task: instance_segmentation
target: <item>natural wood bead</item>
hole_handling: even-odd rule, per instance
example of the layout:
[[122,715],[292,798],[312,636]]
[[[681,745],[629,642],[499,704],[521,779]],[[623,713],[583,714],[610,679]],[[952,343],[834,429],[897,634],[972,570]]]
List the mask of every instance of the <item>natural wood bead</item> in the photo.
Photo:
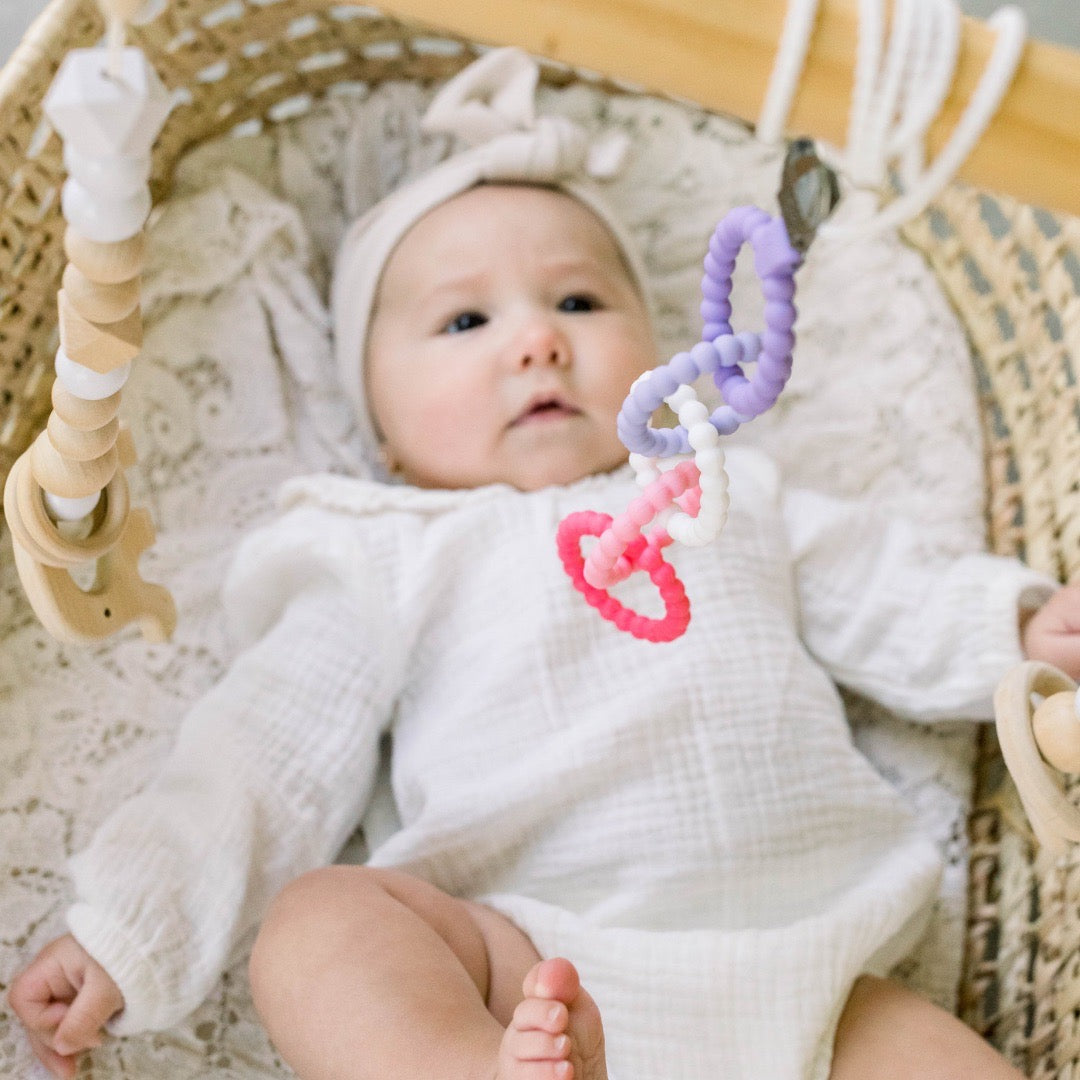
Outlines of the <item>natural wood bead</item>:
[[98,323],[87,320],[74,309],[64,289],[58,292],[59,323],[61,346],[69,359],[99,373],[107,373],[133,360],[141,350],[143,338],[141,311],[137,309],[125,318],[113,323]]
[[118,392],[106,398],[94,401],[83,399],[72,393],[57,379],[53,384],[51,397],[53,409],[66,424],[81,431],[90,431],[104,426],[117,415],[121,401],[121,393]]
[[91,281],[103,284],[113,284],[128,281],[141,275],[146,263],[146,236],[145,231],[118,243],[101,243],[90,240],[69,226],[64,235],[64,249],[68,259]]
[[118,283],[98,283],[91,280],[73,263],[68,262],[63,275],[62,286],[69,302],[79,315],[93,323],[113,323],[122,320],[138,308],[140,299],[140,282],[138,278]]
[[115,416],[103,426],[93,430],[80,430],[67,423],[54,411],[49,418],[47,428],[50,441],[56,450],[65,458],[80,462],[90,461],[103,455],[115,444],[119,429],[119,421]]
[[31,449],[31,466],[34,479],[44,490],[65,498],[80,498],[105,488],[119,466],[119,456],[115,445],[101,456],[88,461],[73,461],[62,456],[49,439],[48,432],[44,431],[36,439]]
[[1033,712],[1032,725],[1036,743],[1043,758],[1062,773],[1080,773],[1080,720],[1076,707],[1076,694],[1072,692],[1059,692],[1045,699]]

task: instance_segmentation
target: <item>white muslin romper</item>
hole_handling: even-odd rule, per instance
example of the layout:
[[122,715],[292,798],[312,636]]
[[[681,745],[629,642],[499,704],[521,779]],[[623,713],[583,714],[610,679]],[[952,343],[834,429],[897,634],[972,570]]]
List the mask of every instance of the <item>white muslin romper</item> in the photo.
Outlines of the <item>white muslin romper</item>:
[[[935,892],[941,858],[892,789],[854,747],[833,679],[918,718],[988,717],[996,680],[1020,658],[1017,609],[1044,601],[1053,584],[1013,561],[982,554],[944,560],[922,550],[917,527],[810,492],[782,490],[772,463],[754,450],[730,449],[731,511],[720,540],[704,548],[667,548],[690,597],[693,618],[685,636],[664,645],[637,640],[600,618],[573,589],[556,556],[555,535],[561,517],[577,509],[619,513],[638,492],[629,469],[524,495],[502,484],[468,491],[427,491],[327,475],[292,482],[284,488],[282,517],[243,543],[224,596],[243,650],[223,680],[187,714],[163,773],[110,817],[72,865],[77,897],[68,917],[73,934],[117,981],[126,999],[117,1034],[170,1026],[200,1003],[288,879],[333,860],[369,806],[383,735],[392,737],[391,780],[402,828],[374,848],[369,862],[413,872],[452,894],[483,900],[514,919],[542,953],[574,960],[603,1013],[610,1069],[619,1080],[818,1080],[828,1075],[834,1026],[854,979],[863,971],[884,973],[915,944]],[[616,595],[650,613],[660,608],[651,583],[635,578]]]

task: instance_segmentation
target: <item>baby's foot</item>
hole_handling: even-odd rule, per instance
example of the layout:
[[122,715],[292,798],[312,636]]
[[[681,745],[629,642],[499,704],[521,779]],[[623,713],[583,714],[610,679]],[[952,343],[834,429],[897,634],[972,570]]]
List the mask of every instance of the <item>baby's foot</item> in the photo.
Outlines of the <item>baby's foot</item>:
[[582,989],[577,971],[569,961],[557,958],[540,962],[531,969],[523,983],[524,1000],[518,1005],[501,1043],[497,1080],[607,1080],[602,1023],[598,1008],[589,994]]

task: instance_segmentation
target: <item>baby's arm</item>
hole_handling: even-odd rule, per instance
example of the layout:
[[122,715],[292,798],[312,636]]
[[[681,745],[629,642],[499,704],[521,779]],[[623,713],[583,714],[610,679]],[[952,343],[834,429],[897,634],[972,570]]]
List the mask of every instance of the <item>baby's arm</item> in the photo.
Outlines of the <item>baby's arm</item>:
[[296,874],[331,861],[361,816],[375,781],[379,740],[391,714],[403,660],[397,648],[393,610],[382,589],[383,574],[371,573],[370,582],[342,580],[319,554],[329,552],[370,567],[349,537],[321,520],[250,548],[229,592],[248,645],[219,684],[188,712],[161,772],[141,792],[118,807],[70,864],[76,896],[67,921],[75,940],[108,974],[123,995],[123,1010],[108,1023],[108,1031],[120,1035],[172,1026],[202,1001],[277,892]]
[[10,1006],[25,1027],[34,1053],[55,1076],[68,1080],[76,1074],[77,1054],[102,1044],[102,1026],[123,1007],[123,998],[117,984],[69,934],[50,942],[13,982],[8,995]]
[[784,496],[783,509],[791,543],[800,608],[800,632],[808,648],[838,682],[880,702],[895,712],[922,720],[993,717],[992,692],[1007,669],[1024,659],[1020,627],[1026,611],[1040,609],[1057,590],[1057,583],[1014,560],[977,552],[947,556],[926,542],[917,522],[880,513],[875,507],[805,491],[791,491]]
[[68,914],[69,930],[122,987],[126,1008],[112,1028],[119,1035],[171,1026],[205,999],[240,939],[257,925],[273,896],[295,875],[331,861],[360,818],[372,790],[378,759],[378,742],[390,712],[391,690],[386,676],[393,670],[346,594],[325,588],[305,590],[295,597],[269,632],[237,660],[227,677],[188,713],[164,768],[144,790],[117,809],[70,864],[77,897]]

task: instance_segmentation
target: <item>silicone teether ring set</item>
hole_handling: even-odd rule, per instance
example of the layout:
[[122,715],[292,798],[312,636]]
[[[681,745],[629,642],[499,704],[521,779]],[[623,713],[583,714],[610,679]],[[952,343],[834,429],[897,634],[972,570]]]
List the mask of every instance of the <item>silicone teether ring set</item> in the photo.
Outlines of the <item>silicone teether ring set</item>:
[[[791,374],[796,313],[794,274],[803,256],[789,241],[786,222],[750,205],[731,210],[716,227],[705,259],[701,309],[704,324],[702,341],[640,377],[631,389],[618,416],[617,429],[644,492],[616,517],[587,510],[567,516],[559,525],[557,545],[564,569],[588,603],[619,628],[641,639],[656,642],[672,641],[687,631],[691,607],[683,585],[661,551],[674,540],[695,547],[714,541],[724,526],[728,509],[727,478],[719,439],[772,407]],[[733,332],[730,295],[735,262],[743,245],[750,244],[765,300],[763,332]],[[610,595],[609,589],[638,570],[646,572],[658,589],[665,610],[662,618],[650,618],[634,612]],[[691,384],[708,373],[725,400],[712,414],[698,398]],[[678,426],[661,429],[650,427],[650,416],[665,402],[678,414]],[[583,536],[599,537],[587,558],[582,556],[580,543]],[[663,470],[659,462],[689,454],[694,456]]]

